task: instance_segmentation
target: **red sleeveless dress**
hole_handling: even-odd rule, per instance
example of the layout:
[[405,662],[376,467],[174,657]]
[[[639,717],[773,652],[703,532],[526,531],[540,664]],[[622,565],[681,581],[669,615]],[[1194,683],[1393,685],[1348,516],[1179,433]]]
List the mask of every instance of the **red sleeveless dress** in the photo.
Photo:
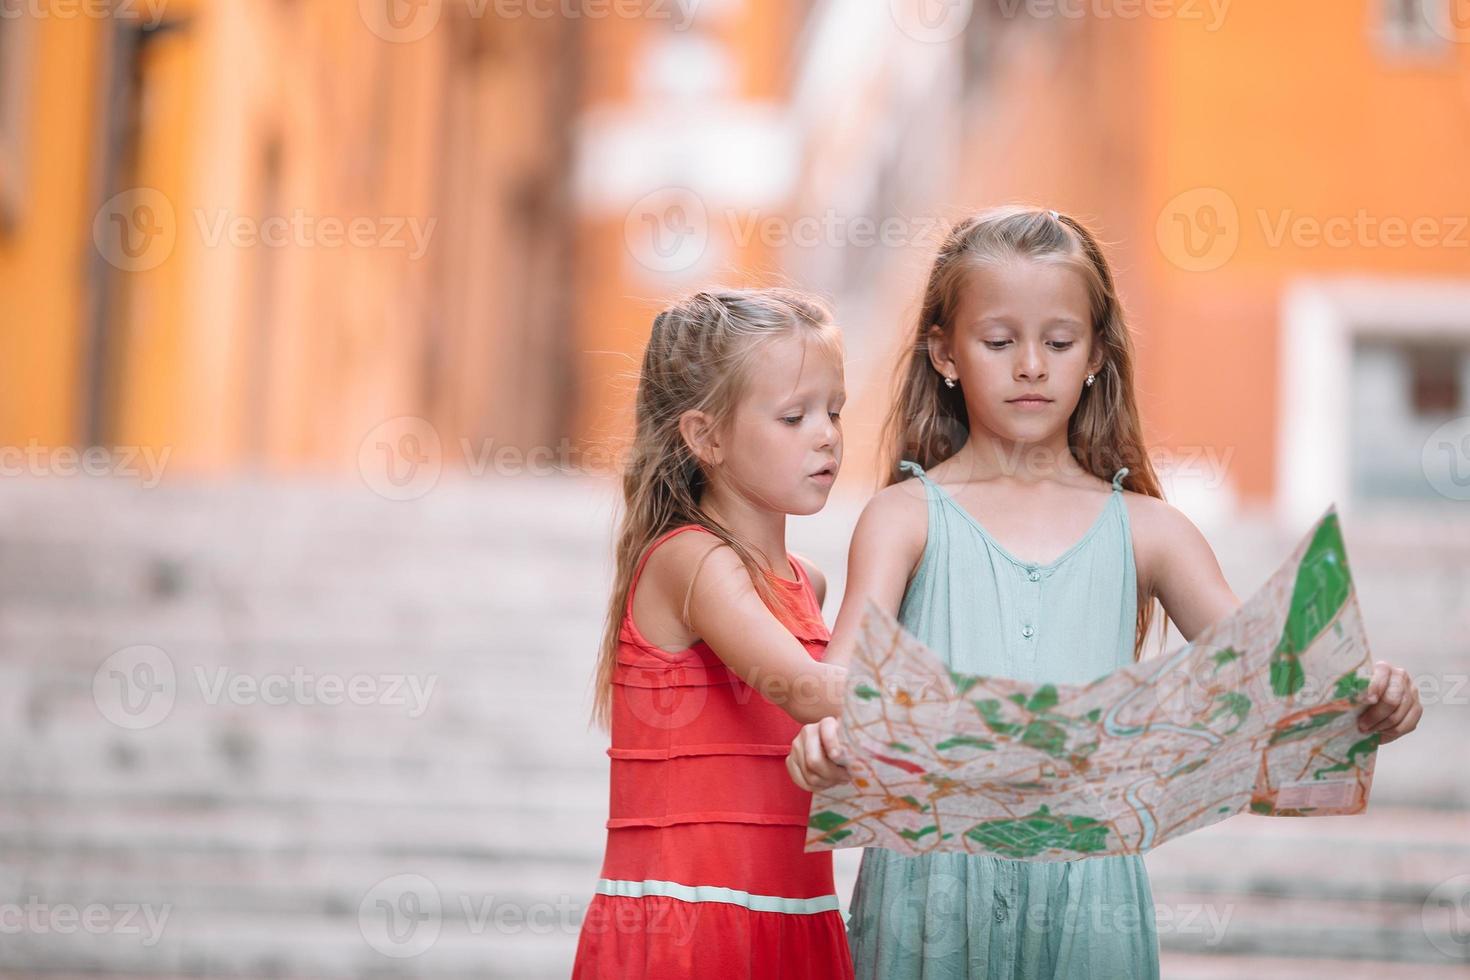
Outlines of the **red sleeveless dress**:
[[[834,887],[830,852],[803,853],[811,796],[791,782],[784,760],[801,725],[738,678],[702,640],[677,653],[664,652],[643,638],[631,619],[633,592],[651,551],[676,534],[698,528],[687,524],[656,539],[638,563],[623,618],[612,692],[610,810],[604,865],[579,938],[572,980],[611,978],[794,980],[853,977],[845,927]],[[781,596],[808,626],[796,635],[813,659],[822,660],[829,637],[812,587],[799,561],[796,581],[780,580]]]

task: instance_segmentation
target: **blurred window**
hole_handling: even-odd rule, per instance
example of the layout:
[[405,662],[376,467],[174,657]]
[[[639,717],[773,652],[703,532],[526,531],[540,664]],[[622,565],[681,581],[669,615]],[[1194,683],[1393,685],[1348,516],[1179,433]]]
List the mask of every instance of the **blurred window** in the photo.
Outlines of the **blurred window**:
[[1462,340],[1382,339],[1368,335],[1354,344],[1351,393],[1351,468],[1354,495],[1361,498],[1428,499],[1437,496],[1432,485],[1424,477],[1422,456],[1427,442],[1438,427],[1452,419],[1470,414],[1470,335]]
[[1379,12],[1377,31],[1389,48],[1396,50],[1434,50],[1447,49],[1449,40],[1454,36],[1451,5],[1461,0],[1377,0]]

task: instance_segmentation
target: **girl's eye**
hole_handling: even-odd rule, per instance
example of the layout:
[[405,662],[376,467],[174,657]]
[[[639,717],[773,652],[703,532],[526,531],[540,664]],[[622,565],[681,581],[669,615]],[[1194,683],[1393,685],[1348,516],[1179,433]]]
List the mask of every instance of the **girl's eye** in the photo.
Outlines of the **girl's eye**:
[[792,416],[788,417],[784,417],[780,420],[785,423],[793,426],[798,424],[802,421],[802,416]]
[[[985,343],[988,348],[994,350],[1000,350],[1010,343],[1009,339],[999,341],[986,341]],[[1075,342],[1069,341],[1064,342],[1052,342],[1053,348],[1059,351],[1064,351],[1070,349]]]

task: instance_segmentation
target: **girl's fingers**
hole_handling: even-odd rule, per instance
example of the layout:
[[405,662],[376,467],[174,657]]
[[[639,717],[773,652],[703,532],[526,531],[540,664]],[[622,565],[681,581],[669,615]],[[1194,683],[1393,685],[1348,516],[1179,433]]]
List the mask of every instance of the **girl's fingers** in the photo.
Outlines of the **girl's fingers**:
[[1369,686],[1365,691],[1364,704],[1374,705],[1380,700],[1389,678],[1392,667],[1385,661],[1378,661],[1374,664]]
[[829,717],[821,720],[818,724],[822,747],[827,758],[837,765],[846,766],[846,753],[841,736],[840,725],[836,717]]
[[1407,683],[1407,673],[1404,669],[1395,667],[1392,671],[1383,700],[1396,706],[1405,700],[1405,690]]
[[822,777],[815,762],[811,739],[813,734],[808,730],[813,726],[804,726],[793,742],[792,749],[787,758],[788,771],[792,773],[794,781],[804,790],[811,792],[821,787]]
[[799,736],[793,742],[791,750],[787,758],[788,769],[792,774],[794,781],[805,790],[810,790],[810,780],[805,755],[805,749],[801,737]]
[[[1380,661],[1375,667],[1374,679],[1369,689],[1370,695],[1376,685],[1380,692],[1375,702],[1359,713],[1359,729],[1364,732],[1373,730],[1397,711],[1405,699],[1405,688],[1407,684],[1407,672]],[[1380,676],[1379,667],[1385,668]]]
[[1412,706],[1412,702],[1405,702],[1397,707],[1393,714],[1377,722],[1370,731],[1385,733],[1391,731],[1402,721]]
[[812,792],[813,788],[806,780],[800,764],[796,761],[797,747],[793,744],[793,749],[786,759],[788,773],[795,784],[804,791]]
[[1380,737],[1380,745],[1398,738],[1415,730],[1423,712],[1422,704],[1416,701],[1408,714],[1395,731],[1388,735]]
[[1402,728],[1409,714],[1418,702],[1418,698],[1412,695],[1404,698],[1398,708],[1390,717],[1379,723],[1375,730],[1386,733],[1392,732],[1396,738],[1408,730]]
[[824,747],[823,735],[821,731],[822,722],[805,726],[802,732],[802,738],[804,742],[804,755],[808,773],[813,777],[813,782],[825,787],[833,784],[837,778],[837,771],[828,759]]

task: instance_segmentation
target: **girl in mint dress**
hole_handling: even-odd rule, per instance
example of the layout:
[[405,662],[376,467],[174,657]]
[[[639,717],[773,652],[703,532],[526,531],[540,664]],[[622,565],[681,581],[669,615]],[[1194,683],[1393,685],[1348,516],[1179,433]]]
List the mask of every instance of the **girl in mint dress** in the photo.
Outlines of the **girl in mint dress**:
[[[1187,518],[1165,502],[1142,436],[1133,383],[1135,354],[1111,270],[1095,237],[1073,217],[1035,208],[1004,206],[964,220],[945,238],[931,270],[884,434],[886,485],[868,502],[853,534],[846,589],[824,662],[846,664],[867,603],[877,604],[957,671],[1055,683],[1084,684],[1138,658],[1157,598],[1187,641],[1239,606],[1206,540]],[[1109,855],[1059,862],[1029,862],[945,851],[916,856],[870,847],[864,853],[846,927],[858,980],[949,980],[955,978],[1146,980],[1160,976],[1154,902],[1142,857]],[[1359,720],[1360,731],[1379,731],[1382,745],[1413,730],[1422,714],[1418,691],[1403,669],[1378,661]],[[801,728],[787,759],[788,772],[802,789],[823,789],[845,779],[839,724],[830,717]]]
[[[1157,937],[1151,892],[1142,856],[1100,856],[1071,862],[1029,862],[947,851],[911,857],[876,847],[864,852],[847,927],[858,977],[886,978],[1038,977],[1139,978],[1158,977]],[[928,544],[897,616],[904,628],[932,649],[946,656],[953,670],[1037,681],[1084,683],[1132,661],[1136,623],[1136,574],[1122,482],[1129,470],[1119,469],[1097,521],[1072,548],[1044,565],[1015,558],[916,464],[905,460],[901,467],[922,481],[927,504]]]
[[[1094,237],[1071,217],[1033,208],[1011,207],[987,211],[954,227],[936,256],[884,436],[888,486],[873,498],[854,534],[848,596],[873,598],[956,671],[1054,683],[1084,683],[1134,661],[1150,622],[1151,601],[1141,603],[1128,500],[1163,496],[1145,450],[1132,388],[1132,346],[1110,269]],[[1141,856],[1103,856],[1063,862],[1030,862],[953,851],[914,856],[867,847],[851,901],[848,932],[857,978],[904,980],[983,977],[1147,980],[1159,974],[1157,929],[1148,875]],[[845,662],[853,618],[845,596],[828,662]],[[1237,604],[1222,580],[1213,600],[1223,609]]]

